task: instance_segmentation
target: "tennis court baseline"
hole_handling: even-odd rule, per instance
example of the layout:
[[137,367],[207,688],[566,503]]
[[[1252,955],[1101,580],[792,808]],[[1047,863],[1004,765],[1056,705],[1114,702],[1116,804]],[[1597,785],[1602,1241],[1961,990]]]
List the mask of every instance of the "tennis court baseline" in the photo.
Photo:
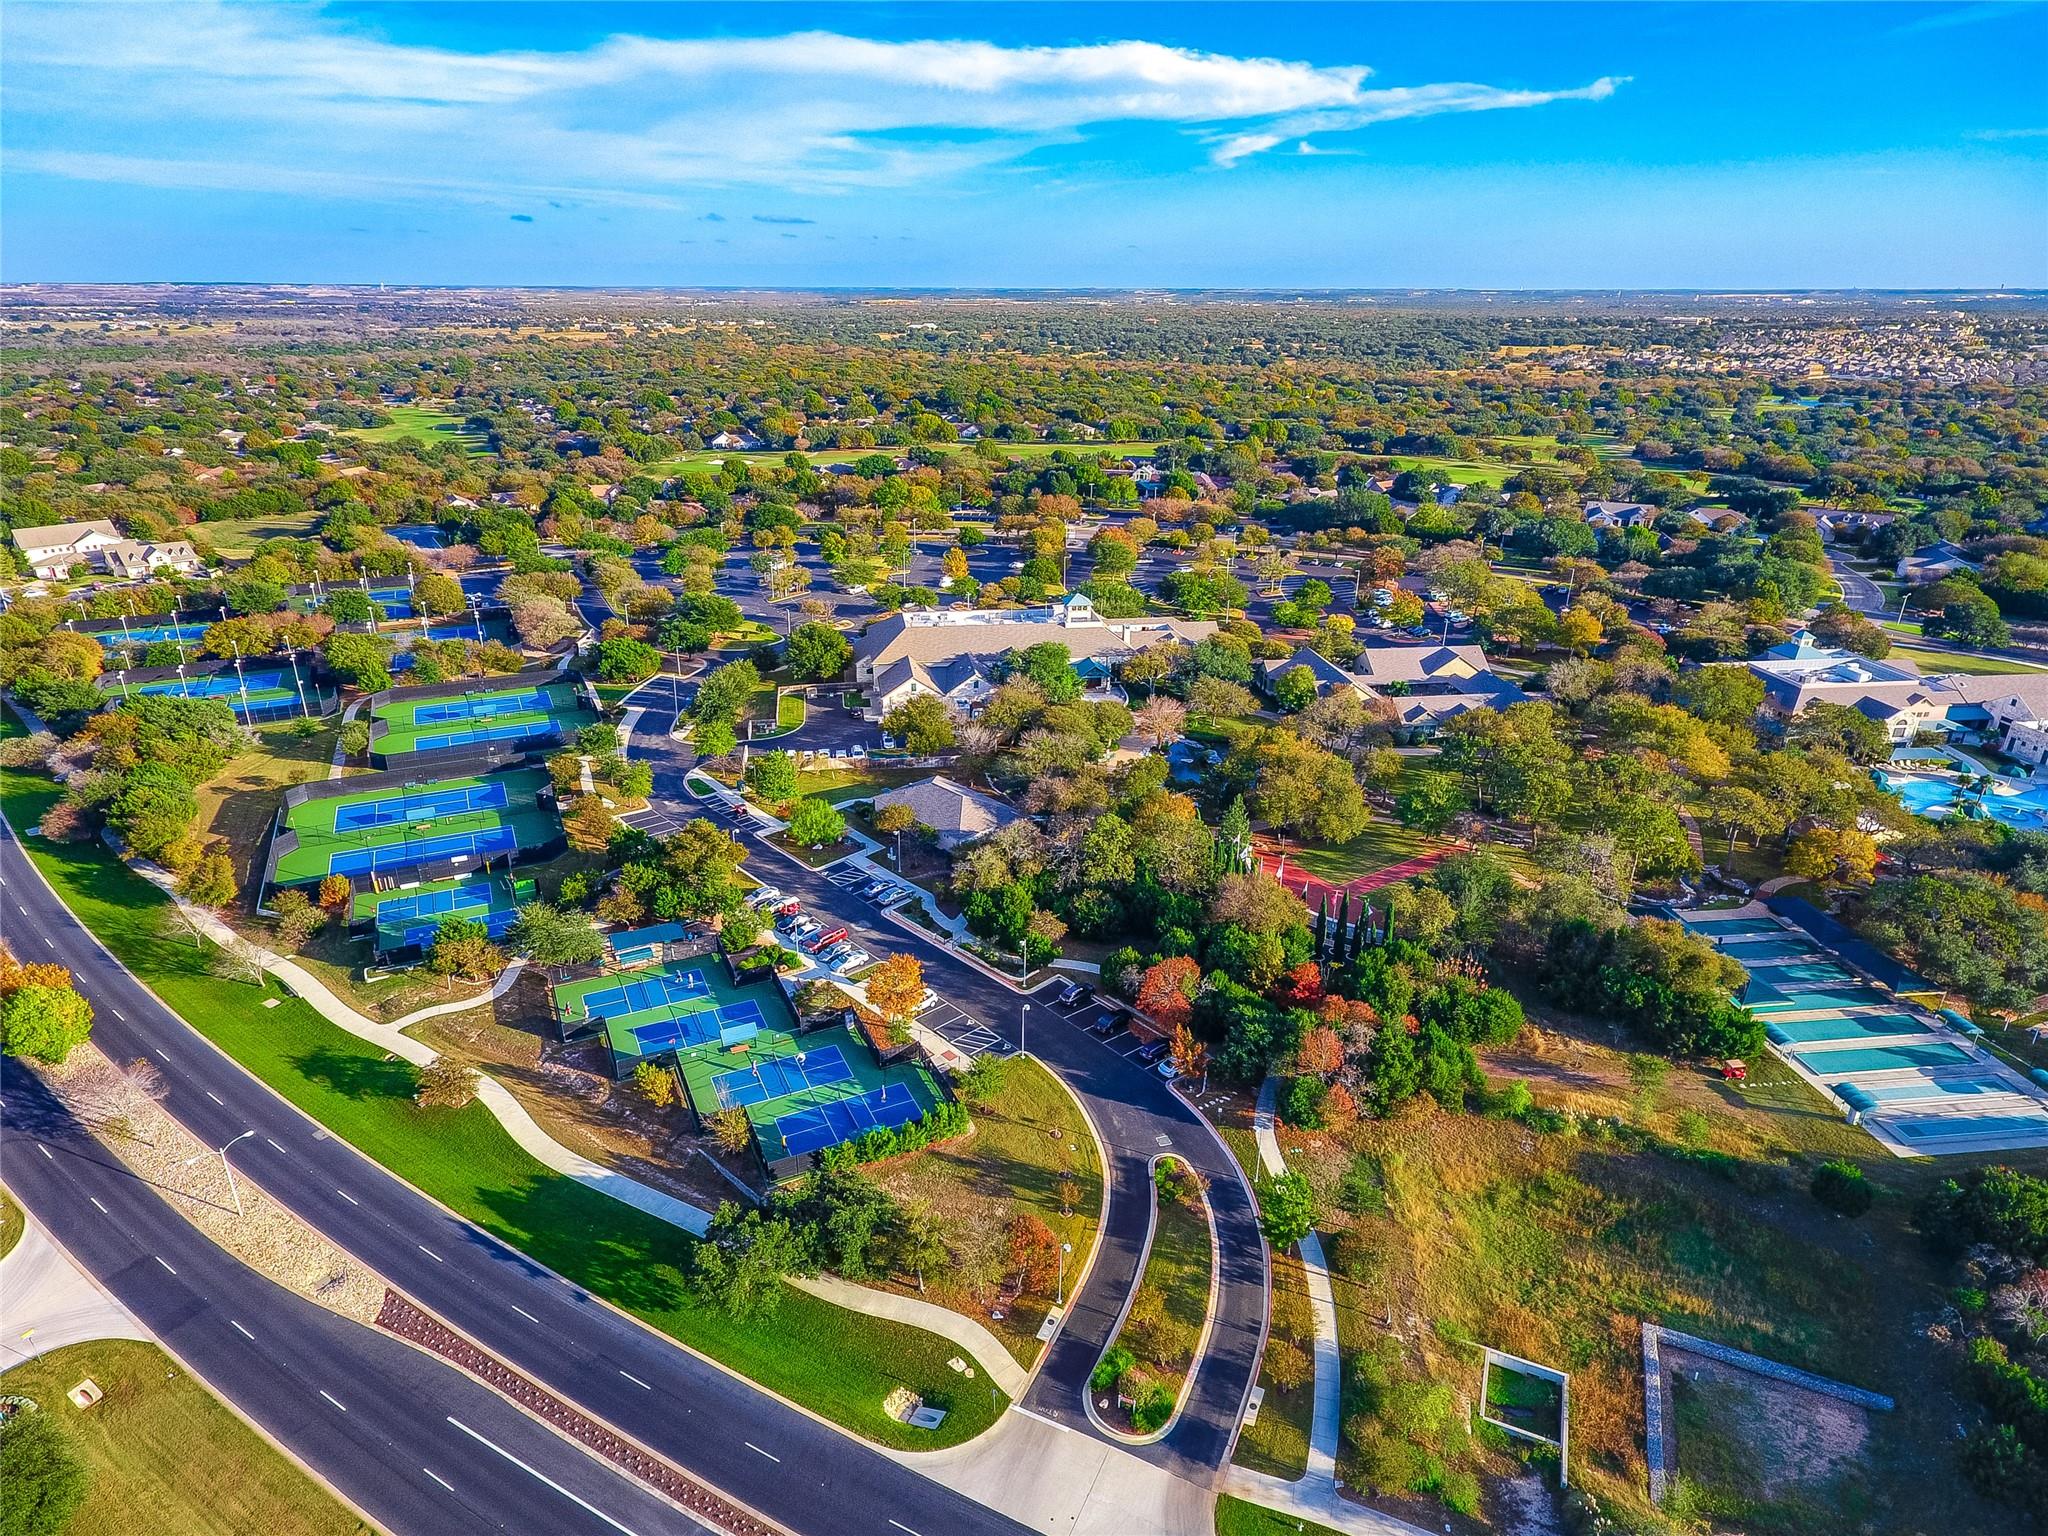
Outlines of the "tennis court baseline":
[[925,1110],[906,1084],[888,1084],[855,1097],[834,1100],[776,1118],[775,1126],[787,1156],[796,1156],[834,1146],[878,1127],[901,1127],[922,1118]]
[[710,984],[701,974],[692,971],[674,975],[658,975],[587,993],[580,999],[586,1017],[633,1013],[673,1003],[699,999],[711,994]]
[[522,740],[558,734],[560,727],[550,717],[533,720],[439,733],[417,737],[410,750],[417,752],[458,745],[468,745],[495,741]]
[[521,692],[455,699],[432,703],[423,703],[415,707],[412,718],[415,724],[433,724],[490,718],[503,715],[543,712],[549,707],[549,696],[542,690],[527,690]]
[[721,1105],[727,1108],[756,1104],[796,1094],[812,1087],[853,1080],[855,1074],[837,1046],[827,1046],[811,1052],[761,1060],[748,1068],[722,1073],[713,1079],[713,1086]]
[[626,1024],[642,1056],[651,1055],[667,1049],[684,1049],[713,1043],[736,1044],[754,1038],[766,1024],[758,1003],[746,999],[738,1004],[718,1005],[703,1002],[671,1016],[640,1025],[630,1024],[632,1014],[614,1022]]
[[501,780],[481,784],[430,789],[375,801],[347,803],[337,808],[334,825],[336,832],[427,820],[463,812],[507,806],[509,802],[506,786]]

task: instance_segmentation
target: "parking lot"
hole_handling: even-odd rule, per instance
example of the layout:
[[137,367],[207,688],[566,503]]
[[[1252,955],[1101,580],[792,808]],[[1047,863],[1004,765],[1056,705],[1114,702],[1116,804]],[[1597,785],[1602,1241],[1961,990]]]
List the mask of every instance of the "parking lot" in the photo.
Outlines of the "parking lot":
[[885,909],[908,899],[912,894],[910,887],[887,877],[872,875],[860,868],[841,868],[829,872],[825,877],[829,884],[856,894],[876,907]]

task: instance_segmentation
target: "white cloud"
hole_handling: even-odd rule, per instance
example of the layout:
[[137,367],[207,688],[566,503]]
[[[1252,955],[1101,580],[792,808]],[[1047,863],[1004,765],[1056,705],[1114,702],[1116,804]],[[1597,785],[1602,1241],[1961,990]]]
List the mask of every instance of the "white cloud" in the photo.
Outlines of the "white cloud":
[[1294,139],[1342,133],[1395,118],[1596,100],[1612,92],[1612,79],[1573,89],[1533,92],[1466,83],[1367,89],[1368,67],[1237,57],[1133,40],[1079,46],[1007,47],[977,40],[881,41],[821,33],[677,40],[618,35],[577,51],[510,50],[476,54],[390,41],[311,8],[173,4],[118,9],[19,3],[10,7],[6,105],[11,167],[90,180],[347,196],[509,198],[540,191],[662,204],[686,188],[757,187],[814,195],[872,186],[934,185],[1005,165],[1111,125],[1150,125],[1191,135],[1224,167]]

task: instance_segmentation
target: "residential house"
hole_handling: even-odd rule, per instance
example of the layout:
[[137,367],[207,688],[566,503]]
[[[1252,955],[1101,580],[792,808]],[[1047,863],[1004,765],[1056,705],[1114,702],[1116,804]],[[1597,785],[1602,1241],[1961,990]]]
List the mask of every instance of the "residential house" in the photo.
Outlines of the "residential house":
[[714,450],[725,451],[729,450],[738,451],[760,450],[764,446],[762,440],[749,433],[732,431],[721,431],[709,440],[706,446]]
[[1022,818],[1020,813],[1000,800],[957,783],[942,775],[877,794],[872,802],[876,812],[893,805],[907,805],[919,825],[930,828],[936,836],[937,846],[948,851],[990,834]]
[[1958,571],[1979,571],[1980,565],[1972,560],[1955,544],[1944,541],[1902,556],[1896,567],[1896,575],[1914,586],[1935,582]]
[[1863,512],[1824,506],[1806,508],[1814,518],[1823,542],[1833,542],[1844,537],[1857,540],[1898,520],[1898,514]]
[[77,565],[96,566],[98,553],[112,545],[124,542],[125,537],[109,520],[93,520],[13,530],[14,540],[35,576],[46,579],[63,578]]
[[161,570],[170,570],[181,575],[195,575],[205,568],[190,542],[139,543],[123,540],[100,551],[98,559],[107,574],[125,580],[143,579]]
[[1100,684],[1119,663],[1150,645],[1171,640],[1194,642],[1216,633],[1214,622],[1171,619],[1102,620],[1084,595],[1077,594],[1047,607],[1015,610],[976,609],[910,610],[876,621],[855,644],[855,677],[867,696],[866,718],[879,721],[889,710],[915,696],[933,696],[970,714],[993,690],[1005,655],[1049,640],[1066,646],[1085,682]]
[[1585,521],[1592,527],[1618,530],[1652,526],[1660,513],[1660,509],[1648,503],[1601,500],[1593,500],[1585,503]]
[[1305,644],[1287,658],[1262,662],[1259,679],[1269,694],[1280,677],[1300,666],[1314,674],[1319,698],[1345,689],[1366,700],[1383,699],[1391,706],[1399,728],[1423,734],[1450,718],[1473,709],[1501,709],[1527,698],[1520,686],[1494,673],[1481,647],[1472,644],[1366,645],[1351,669],[1342,668]]

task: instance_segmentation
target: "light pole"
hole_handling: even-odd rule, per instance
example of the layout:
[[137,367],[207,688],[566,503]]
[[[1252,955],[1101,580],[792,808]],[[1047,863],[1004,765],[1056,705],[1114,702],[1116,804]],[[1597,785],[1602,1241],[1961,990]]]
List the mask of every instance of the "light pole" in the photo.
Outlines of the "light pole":
[[[253,1129],[248,1129],[218,1148],[214,1149],[214,1154],[220,1158],[226,1174],[238,1219],[245,1215],[239,1196],[238,1188],[227,1153],[237,1142],[257,1134]],[[202,1153],[185,1160],[183,1166],[188,1166],[206,1154]]]
[[480,594],[471,593],[466,596],[470,608],[479,644],[484,643],[484,634],[481,627],[480,611],[484,601]]
[[1058,1271],[1056,1307],[1063,1309],[1064,1301],[1063,1285],[1064,1279],[1064,1265],[1066,1256],[1072,1253],[1072,1242],[1062,1242]]
[[1026,1002],[1022,1006],[1020,1016],[1020,1027],[1019,1054],[1025,1054],[1028,1021],[1028,1016],[1031,1009],[1030,1003]]
[[309,712],[307,708],[302,684],[296,664],[296,648],[287,648],[287,657],[292,670],[293,678],[302,717],[308,716]]

